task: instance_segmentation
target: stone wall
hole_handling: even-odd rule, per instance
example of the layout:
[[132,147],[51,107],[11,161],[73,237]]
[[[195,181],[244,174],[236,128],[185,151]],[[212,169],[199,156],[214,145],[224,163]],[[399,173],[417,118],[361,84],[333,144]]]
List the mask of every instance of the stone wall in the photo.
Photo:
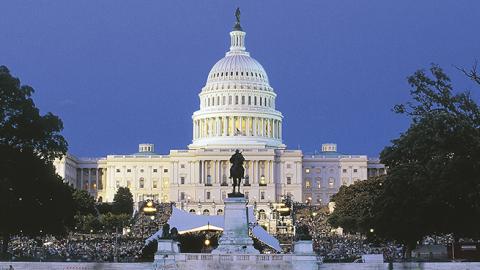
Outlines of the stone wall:
[[[15,270],[152,270],[152,263],[71,263],[61,262],[57,263],[51,262],[47,263],[31,262],[0,262],[0,270],[7,270],[10,264],[13,266]],[[480,263],[467,263],[460,262],[456,263],[394,263],[391,268],[388,263],[380,264],[356,263],[330,263],[322,264],[319,269],[322,270],[469,270],[480,269]],[[198,262],[190,265],[192,270],[211,269],[205,264],[203,264]],[[254,270],[255,263],[250,264],[253,268]],[[283,269],[277,267],[277,270]],[[218,270],[222,268],[214,268]]]

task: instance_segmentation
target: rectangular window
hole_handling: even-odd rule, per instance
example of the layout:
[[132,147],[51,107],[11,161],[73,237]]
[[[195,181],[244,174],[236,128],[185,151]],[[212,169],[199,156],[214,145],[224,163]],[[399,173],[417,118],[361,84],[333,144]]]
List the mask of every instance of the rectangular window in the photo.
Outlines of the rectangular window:
[[153,169],[153,172],[156,173],[157,171],[157,169]]
[[245,103],[245,96],[242,96],[242,105],[246,104]]
[[229,96],[228,103],[230,106],[232,103],[232,96]]
[[116,172],[119,173],[120,171],[120,169],[116,169]]
[[210,193],[208,190],[206,193],[206,199],[209,200],[210,200],[210,196],[211,198]]
[[245,192],[245,199],[247,199],[248,201],[249,197],[249,192]]
[[185,184],[185,177],[180,177],[180,182],[181,184]]
[[168,169],[165,169],[163,170],[165,174],[166,173],[168,172]]
[[186,193],[182,192],[180,194],[180,199],[181,201],[185,200],[185,194]]
[[354,173],[358,173],[356,172],[359,170],[355,169],[353,171]]
[[265,193],[263,190],[260,195],[260,199],[263,200],[265,199]]
[[131,169],[127,169],[127,173],[130,173],[131,171]]
[[157,188],[157,181],[153,181],[152,186],[154,187],[152,188]]
[[286,166],[288,170],[289,169],[291,168],[291,164],[287,164]]
[[310,180],[306,180],[305,185],[306,188],[309,189],[311,188],[311,181]]
[[235,96],[235,105],[238,105],[239,101],[238,96]]
[[342,170],[344,174],[345,173],[347,172],[347,169],[344,169]]
[[257,97],[255,95],[254,100],[254,105],[257,105]]
[[316,173],[319,174],[321,173],[321,169],[320,168],[316,168]]
[[185,165],[183,164],[181,164],[180,167],[180,168],[184,169],[182,168],[185,168]]
[[251,96],[248,96],[248,105],[251,105]]
[[287,184],[291,184],[291,178],[289,175],[287,178]]

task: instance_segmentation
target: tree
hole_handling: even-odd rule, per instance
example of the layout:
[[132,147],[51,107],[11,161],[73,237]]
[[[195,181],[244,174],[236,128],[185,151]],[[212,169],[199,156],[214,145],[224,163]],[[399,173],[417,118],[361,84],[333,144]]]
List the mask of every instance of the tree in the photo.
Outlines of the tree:
[[131,215],[133,212],[133,197],[128,187],[120,187],[114,197],[113,202],[113,212],[116,214],[126,214]]
[[[388,238],[403,242],[410,249],[414,248],[417,241],[426,235],[433,234],[453,233],[457,236],[477,237],[480,223],[480,144],[480,109],[468,91],[455,94],[449,78],[440,67],[433,65],[430,69],[430,76],[423,70],[418,71],[408,78],[411,89],[412,101],[394,107],[395,112],[406,115],[412,119],[409,129],[382,151],[380,160],[390,168],[384,186],[384,192],[376,204],[377,216],[376,220],[377,228],[376,232]],[[472,69],[470,79],[476,82],[476,69]]]
[[85,215],[91,214],[92,215],[96,215],[97,213],[95,206],[95,200],[93,196],[88,193],[88,191],[84,190],[76,190],[74,191],[73,192],[73,199],[75,203],[75,206],[76,214]]
[[63,156],[67,149],[67,143],[60,133],[63,128],[61,120],[56,116],[50,113],[44,115],[40,114],[31,97],[34,91],[31,87],[22,85],[19,79],[13,77],[5,66],[0,66],[0,206],[0,229],[3,239],[2,252],[6,253],[11,234],[21,233],[35,235],[46,233],[61,233],[65,231],[65,226],[73,224],[73,203],[70,189],[55,172],[52,162],[54,158]]
[[342,186],[339,190],[339,192],[332,197],[332,201],[335,202],[335,209],[328,219],[328,222],[334,227],[342,227],[346,232],[355,233],[360,233],[368,235],[371,229],[375,227],[374,220],[375,216],[374,209],[375,203],[383,191],[383,187],[384,177],[382,176],[363,181],[359,181],[349,186]]

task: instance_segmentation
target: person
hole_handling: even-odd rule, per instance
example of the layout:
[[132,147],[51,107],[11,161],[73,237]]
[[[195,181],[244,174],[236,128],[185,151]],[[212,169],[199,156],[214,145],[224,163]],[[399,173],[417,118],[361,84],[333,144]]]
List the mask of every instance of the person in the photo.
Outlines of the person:
[[13,266],[11,265],[9,265],[9,270],[14,270]]

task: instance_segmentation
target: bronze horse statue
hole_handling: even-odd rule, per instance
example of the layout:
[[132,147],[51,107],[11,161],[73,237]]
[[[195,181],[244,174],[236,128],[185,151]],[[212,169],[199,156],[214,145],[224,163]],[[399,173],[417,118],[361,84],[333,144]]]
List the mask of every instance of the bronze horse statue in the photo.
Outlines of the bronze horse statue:
[[[232,165],[230,169],[230,176],[233,180],[233,190],[232,194],[236,194],[240,195],[240,187],[241,181],[244,177],[244,170],[243,163],[245,160],[243,156],[238,149],[237,149],[230,159],[230,163],[232,163]],[[238,187],[238,192],[234,192],[236,187]]]

